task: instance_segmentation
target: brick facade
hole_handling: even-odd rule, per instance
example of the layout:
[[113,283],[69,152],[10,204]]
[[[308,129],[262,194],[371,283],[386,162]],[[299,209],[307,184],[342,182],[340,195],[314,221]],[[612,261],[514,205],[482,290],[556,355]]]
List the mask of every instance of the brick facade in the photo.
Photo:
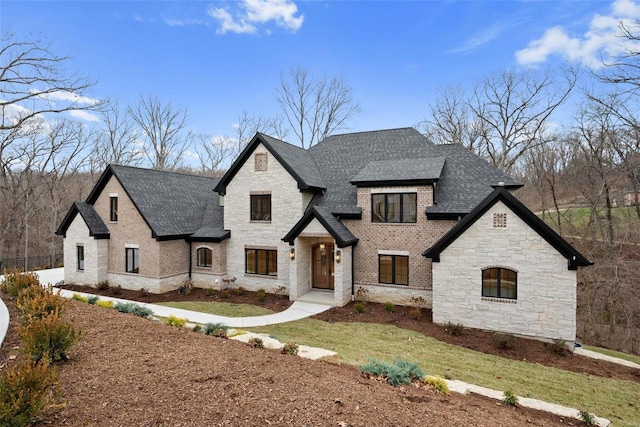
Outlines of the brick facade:
[[[78,213],[67,230],[64,242],[64,282],[82,285],[94,285],[107,279],[108,240],[104,239],[95,239],[91,237],[88,228],[80,214]],[[83,246],[84,250],[84,270],[77,269],[77,246]]]

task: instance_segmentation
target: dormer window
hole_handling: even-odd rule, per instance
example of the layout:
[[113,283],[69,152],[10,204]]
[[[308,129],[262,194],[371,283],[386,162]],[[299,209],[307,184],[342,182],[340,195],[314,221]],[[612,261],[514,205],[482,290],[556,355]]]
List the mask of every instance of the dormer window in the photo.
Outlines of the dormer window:
[[267,169],[267,153],[256,153],[255,156],[255,171],[266,171]]
[[382,193],[372,195],[372,222],[377,223],[415,223],[417,210],[417,193]]

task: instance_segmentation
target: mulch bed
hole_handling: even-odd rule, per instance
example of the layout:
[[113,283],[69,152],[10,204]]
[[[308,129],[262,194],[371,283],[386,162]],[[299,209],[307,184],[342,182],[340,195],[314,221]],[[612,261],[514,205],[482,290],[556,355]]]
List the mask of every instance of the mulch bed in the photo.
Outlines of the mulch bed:
[[[184,328],[172,328],[161,323],[71,300],[65,314],[86,333],[73,350],[69,361],[57,364],[62,385],[62,405],[46,413],[38,426],[239,426],[295,425],[300,426],[404,426],[425,425],[450,426],[555,426],[582,425],[579,421],[528,409],[508,407],[497,401],[474,395],[439,396],[427,390],[406,386],[395,388],[361,376],[355,367],[307,360],[270,350],[251,348],[239,342],[198,334]],[[16,343],[14,320],[9,333],[9,347]],[[8,363],[8,352],[2,350],[0,364]],[[13,302],[2,296],[14,316]]]

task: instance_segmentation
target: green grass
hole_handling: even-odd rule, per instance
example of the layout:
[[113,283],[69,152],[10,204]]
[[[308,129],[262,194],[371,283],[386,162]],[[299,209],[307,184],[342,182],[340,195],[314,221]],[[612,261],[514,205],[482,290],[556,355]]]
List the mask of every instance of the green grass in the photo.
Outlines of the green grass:
[[[562,227],[568,230],[574,228],[579,230],[586,226],[589,222],[591,215],[591,207],[584,207],[582,208],[575,208],[560,210],[561,215]],[[612,215],[615,221],[615,225],[619,228],[623,228],[633,225],[637,226],[640,225],[640,220],[637,215],[634,207],[620,207],[612,209]],[[554,212],[549,213],[545,213],[544,221],[551,226],[556,227],[557,214]],[[599,208],[597,213],[601,216],[605,216],[607,211],[603,208]]]
[[158,305],[211,314],[229,317],[242,317],[259,316],[273,314],[273,311],[262,307],[245,304],[236,304],[220,302],[189,301],[185,302],[173,302],[159,303]]
[[336,351],[345,363],[359,365],[367,361],[369,357],[387,361],[400,357],[418,363],[425,373],[464,381],[502,391],[509,390],[520,396],[535,398],[571,407],[584,409],[612,420],[616,425],[627,426],[640,419],[640,383],[596,377],[494,356],[447,344],[411,331],[388,325],[364,323],[330,323],[312,319],[303,320],[251,329],[252,331],[273,334],[282,342],[294,342]]
[[588,350],[600,353],[606,355],[610,356],[615,357],[639,364],[640,364],[640,356],[638,356],[609,349],[597,347],[589,346],[585,345],[584,348]]

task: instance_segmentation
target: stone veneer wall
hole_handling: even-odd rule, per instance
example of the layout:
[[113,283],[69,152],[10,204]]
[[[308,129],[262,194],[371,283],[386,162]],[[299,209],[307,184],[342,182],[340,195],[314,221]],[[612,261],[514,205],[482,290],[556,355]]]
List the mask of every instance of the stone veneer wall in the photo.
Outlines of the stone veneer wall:
[[[462,324],[470,327],[548,339],[560,338],[569,341],[575,340],[576,322],[576,271],[568,271],[566,259],[502,203],[498,202],[440,255],[440,263],[433,263],[433,322],[443,324],[449,322]],[[517,300],[483,298],[481,294],[482,278],[482,269],[490,266],[505,267],[517,271]],[[507,213],[507,228],[493,228],[493,213]]]
[[[310,200],[310,195],[301,193],[294,179],[263,145],[259,145],[227,186],[224,204],[225,229],[231,230],[231,236],[227,241],[227,275],[238,278],[234,286],[242,286],[250,290],[264,289],[268,291],[282,286],[289,289],[289,268],[291,262],[289,258],[289,244],[281,240],[303,215],[306,201]],[[278,251],[278,275],[274,277],[245,274],[245,248],[273,249]],[[271,222],[250,221],[250,195],[261,192],[270,193],[272,210]],[[267,153],[267,171],[254,171],[255,153]]]
[[[431,272],[431,260],[420,255],[456,224],[456,221],[447,220],[441,221],[431,221],[426,218],[425,209],[433,204],[433,186],[418,186],[416,187],[399,187],[377,188],[362,187],[357,189],[357,205],[362,208],[362,220],[343,220],[345,224],[359,240],[354,250],[355,269],[354,273],[355,291],[362,287],[366,292],[366,297],[360,299],[381,302],[389,301],[397,304],[412,305],[411,297],[423,297],[430,306],[432,281]],[[371,223],[371,195],[377,193],[408,193],[417,192],[417,223],[398,224],[380,223]],[[379,284],[378,279],[378,251],[396,252],[400,254],[409,253],[409,286]]]
[[[109,240],[105,239],[95,239],[89,235],[89,230],[80,214],[77,214],[67,230],[63,245],[64,249],[64,282],[82,285],[95,285],[100,282],[107,280],[107,270],[108,246]],[[77,252],[76,247],[80,245],[84,246],[84,270],[77,270]]]

